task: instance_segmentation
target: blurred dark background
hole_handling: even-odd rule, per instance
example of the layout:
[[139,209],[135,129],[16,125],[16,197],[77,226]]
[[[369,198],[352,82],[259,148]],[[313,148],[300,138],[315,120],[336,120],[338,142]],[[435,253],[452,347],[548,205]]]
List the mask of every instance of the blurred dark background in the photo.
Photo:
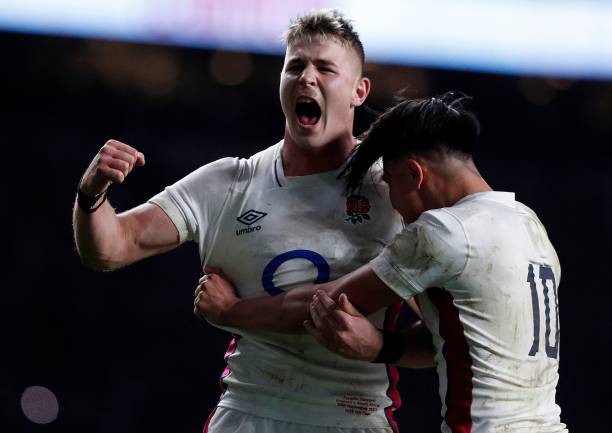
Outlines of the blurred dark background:
[[[2,52],[2,177],[2,215],[5,238],[1,307],[0,422],[1,432],[199,432],[219,396],[218,381],[229,336],[199,322],[192,314],[193,291],[201,272],[198,254],[194,244],[111,273],[95,273],[82,266],[73,246],[71,210],[79,178],[97,151],[108,138],[120,139],[144,152],[147,165],[136,169],[123,185],[111,187],[110,200],[121,211],[137,205],[201,165],[224,156],[247,156],[280,140],[285,124],[277,97],[282,57],[110,42],[0,33]],[[393,93],[404,87],[413,96],[427,96],[458,89],[474,97],[473,107],[483,123],[482,145],[476,159],[484,176],[496,190],[515,191],[519,200],[534,209],[543,221],[560,257],[563,271],[560,288],[561,334],[561,363],[558,396],[563,418],[572,432],[607,432],[611,379],[607,373],[612,347],[611,329],[612,275],[608,261],[612,235],[612,161],[608,148],[612,142],[612,86],[611,82],[470,73],[372,64],[366,69],[374,84],[368,106],[379,111],[391,103]],[[439,432],[439,404],[434,370],[403,370],[400,385],[404,405],[397,415],[402,432]],[[52,391],[59,401],[59,416],[50,424],[35,424],[23,414],[21,400],[26,387],[42,386]],[[359,110],[356,133],[363,131],[374,116],[366,109]]]

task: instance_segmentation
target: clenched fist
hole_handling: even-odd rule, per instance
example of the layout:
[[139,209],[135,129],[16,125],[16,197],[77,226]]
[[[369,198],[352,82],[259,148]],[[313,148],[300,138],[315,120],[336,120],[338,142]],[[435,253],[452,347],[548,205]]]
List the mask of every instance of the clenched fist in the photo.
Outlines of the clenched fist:
[[135,166],[141,166],[145,164],[145,159],[143,154],[132,147],[116,140],[111,139],[105,143],[94,158],[82,177],[80,185],[80,189],[85,195],[94,196],[104,191],[113,183],[122,183]]
[[214,270],[207,268],[207,273],[200,279],[195,291],[194,310],[194,314],[200,318],[204,318],[213,323],[219,325],[229,325],[225,320],[225,316],[240,299],[238,297],[232,282],[219,268]]

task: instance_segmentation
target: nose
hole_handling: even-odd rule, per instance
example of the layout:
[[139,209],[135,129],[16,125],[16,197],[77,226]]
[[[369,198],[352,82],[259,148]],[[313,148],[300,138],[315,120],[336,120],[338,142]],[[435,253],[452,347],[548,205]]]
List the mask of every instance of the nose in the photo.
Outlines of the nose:
[[299,83],[306,86],[311,86],[316,84],[316,69],[313,64],[308,64],[310,65],[305,66],[299,78]]

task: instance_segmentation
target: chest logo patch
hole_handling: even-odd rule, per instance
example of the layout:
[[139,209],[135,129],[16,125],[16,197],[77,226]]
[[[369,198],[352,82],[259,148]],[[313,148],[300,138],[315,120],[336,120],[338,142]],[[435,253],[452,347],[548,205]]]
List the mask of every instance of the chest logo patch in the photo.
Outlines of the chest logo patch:
[[261,225],[252,226],[253,224],[265,217],[267,213],[262,212],[251,209],[241,215],[237,217],[237,221],[248,226],[249,227],[244,228],[240,228],[236,230],[236,235],[240,236],[244,234],[251,233],[258,231],[262,229]]
[[356,225],[357,222],[362,223],[366,220],[370,220],[370,215],[368,214],[371,208],[369,201],[366,197],[359,195],[352,195],[347,197],[346,206],[346,213],[347,217],[344,221],[349,221]]
[[251,209],[244,213],[238,217],[237,216],[237,221],[241,223],[249,226],[265,217],[268,214],[266,213],[254,210]]

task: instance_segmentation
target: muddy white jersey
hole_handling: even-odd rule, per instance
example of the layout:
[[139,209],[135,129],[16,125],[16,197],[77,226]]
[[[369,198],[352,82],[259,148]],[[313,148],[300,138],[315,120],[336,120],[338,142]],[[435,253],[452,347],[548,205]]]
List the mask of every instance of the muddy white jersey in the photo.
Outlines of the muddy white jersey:
[[[273,296],[303,285],[335,279],[369,262],[401,230],[401,217],[391,208],[386,185],[380,182],[381,168],[377,166],[366,178],[366,182],[358,194],[346,198],[344,179],[339,178],[342,169],[307,176],[284,177],[280,142],[248,159],[226,158],[201,167],[150,200],[164,209],[179,230],[181,241],[194,239],[198,244],[203,264],[221,268],[233,281],[241,298]],[[393,367],[345,359],[326,350],[310,336],[234,330],[239,335],[231,344],[227,354],[227,368],[221,377],[226,389],[218,405],[263,417],[310,425],[392,429],[391,413],[399,404],[399,395],[394,387],[398,375]],[[393,325],[395,309],[385,309],[370,317],[377,326]]]
[[516,201],[513,193],[486,192],[468,195],[451,207],[424,212],[417,221],[405,227],[397,237],[371,264],[377,275],[402,298],[415,297],[422,310],[426,324],[433,334],[444,419],[442,432],[566,432],[565,425],[560,422],[560,407],[554,402],[558,378],[559,340],[559,317],[558,290],[560,278],[560,265],[555,251],[542,224],[533,211]]

